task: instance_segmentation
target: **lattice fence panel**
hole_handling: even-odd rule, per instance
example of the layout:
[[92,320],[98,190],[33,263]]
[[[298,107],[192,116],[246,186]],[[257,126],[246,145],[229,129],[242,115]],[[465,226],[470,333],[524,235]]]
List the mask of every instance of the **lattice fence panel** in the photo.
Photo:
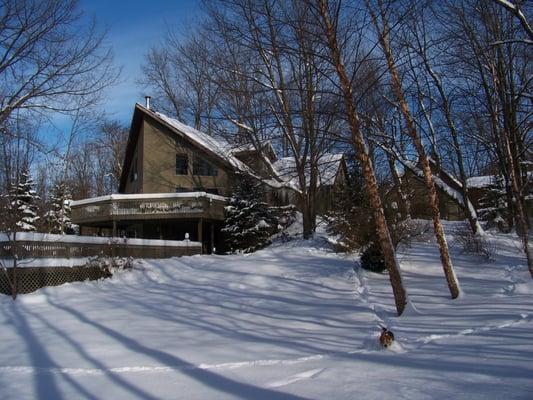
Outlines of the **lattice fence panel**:
[[[103,278],[110,277],[109,273],[93,267],[64,267],[44,268],[22,268],[17,270],[17,292],[21,294],[29,293],[46,286],[57,286],[69,282],[91,280],[95,280]],[[0,277],[0,292],[6,294],[11,295],[11,291],[8,279],[4,271]],[[7,270],[11,280],[13,276],[12,271]]]

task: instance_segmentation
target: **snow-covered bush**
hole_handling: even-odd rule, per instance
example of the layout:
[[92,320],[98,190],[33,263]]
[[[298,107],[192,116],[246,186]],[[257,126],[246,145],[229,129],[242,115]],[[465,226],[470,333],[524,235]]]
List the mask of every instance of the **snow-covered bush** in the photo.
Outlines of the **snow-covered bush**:
[[390,233],[395,247],[402,245],[407,247],[411,247],[412,241],[415,238],[420,237],[431,231],[431,224],[428,220],[412,219],[404,219],[396,222],[390,226]]
[[480,234],[474,234],[467,224],[462,224],[454,233],[454,244],[458,246],[464,253],[477,254],[489,260],[493,260],[496,255],[496,249],[492,242],[484,235]]
[[239,252],[250,253],[265,247],[271,243],[271,236],[278,230],[278,223],[272,211],[267,204],[262,198],[262,192],[257,181],[248,176],[240,175],[237,180],[238,183],[233,192],[228,205],[225,208],[225,216],[224,225],[221,231],[225,236],[227,249],[231,252]]
[[276,234],[275,237],[279,237],[284,242],[289,241],[291,237],[288,231],[291,226],[297,221],[297,208],[293,205],[289,205],[280,207],[272,206],[270,207],[270,211],[277,222],[277,226],[273,233]]
[[112,257],[105,255],[100,255],[90,259],[86,264],[87,267],[95,267],[102,271],[106,277],[111,277],[114,271],[132,268],[133,264],[133,257]]

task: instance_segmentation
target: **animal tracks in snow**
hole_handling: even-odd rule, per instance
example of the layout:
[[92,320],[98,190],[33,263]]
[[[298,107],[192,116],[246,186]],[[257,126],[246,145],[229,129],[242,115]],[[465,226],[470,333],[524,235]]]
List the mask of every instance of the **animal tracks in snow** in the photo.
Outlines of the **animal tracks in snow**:
[[268,387],[275,388],[288,385],[304,379],[310,379],[315,377],[325,370],[323,368],[319,368],[317,369],[313,369],[295,374],[284,379],[279,380],[266,385]]
[[208,364],[173,366],[130,366],[106,368],[70,368],[48,367],[16,366],[0,366],[0,373],[23,374],[50,374],[73,375],[98,375],[113,374],[136,373],[167,373],[187,370],[202,369],[200,370],[221,369],[235,369],[245,367],[281,365],[289,365],[301,363],[309,361],[322,359],[325,355],[318,354],[316,355],[307,356],[291,359],[271,359],[213,364]]
[[496,325],[465,329],[460,331],[456,333],[446,334],[435,334],[423,337],[416,339],[416,342],[420,342],[424,345],[429,343],[435,340],[449,338],[465,336],[485,332],[511,327],[525,323],[531,321],[532,317],[527,314],[520,314],[520,318],[512,321],[503,322]]

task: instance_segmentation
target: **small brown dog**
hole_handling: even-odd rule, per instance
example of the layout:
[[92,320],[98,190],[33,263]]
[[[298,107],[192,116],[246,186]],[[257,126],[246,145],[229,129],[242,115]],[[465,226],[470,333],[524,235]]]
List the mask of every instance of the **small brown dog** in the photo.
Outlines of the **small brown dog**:
[[393,341],[394,341],[394,335],[391,331],[384,327],[382,327],[382,331],[379,338],[379,341],[382,347],[387,348],[391,346]]

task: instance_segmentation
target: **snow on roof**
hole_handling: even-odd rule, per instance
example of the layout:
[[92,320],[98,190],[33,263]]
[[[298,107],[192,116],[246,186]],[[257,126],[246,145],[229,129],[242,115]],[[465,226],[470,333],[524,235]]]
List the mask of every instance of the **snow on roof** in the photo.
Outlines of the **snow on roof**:
[[169,125],[208,151],[217,155],[229,163],[238,170],[243,171],[249,171],[248,167],[234,156],[234,152],[235,146],[231,144],[222,138],[214,138],[196,129],[184,124],[178,120],[167,116],[159,112],[155,112],[155,114]]
[[[318,186],[330,186],[334,184],[340,165],[341,161],[343,158],[343,154],[335,154],[327,153],[322,155],[318,162]],[[273,167],[277,171],[278,175],[290,185],[292,186],[299,187],[299,180],[296,168],[296,163],[294,157],[284,157],[273,163]],[[309,182],[309,166],[306,166],[306,181]]]
[[[225,160],[237,170],[243,172],[260,179],[251,168],[237,158],[235,154],[242,150],[244,147],[231,144],[222,138],[214,138],[175,119],[158,112],[154,112],[160,119],[208,151],[217,155],[221,158]],[[280,176],[275,176],[271,179],[261,179],[265,183],[270,186],[275,188],[284,187],[286,183]],[[277,171],[273,169],[273,173],[277,175]]]
[[237,145],[232,149],[232,153],[237,154],[237,153],[246,152],[256,151],[256,148],[254,144],[252,143],[248,143],[244,144]]
[[[262,153],[267,156],[273,160],[278,159],[273,148],[270,140],[266,140],[259,144]],[[246,143],[248,144],[243,144],[235,146],[232,150],[233,155],[238,155],[244,153],[250,152],[254,152],[258,150],[256,146],[252,143]]]
[[489,175],[485,176],[476,176],[468,178],[467,181],[468,188],[485,188],[495,184],[497,184],[498,177],[494,175]]

